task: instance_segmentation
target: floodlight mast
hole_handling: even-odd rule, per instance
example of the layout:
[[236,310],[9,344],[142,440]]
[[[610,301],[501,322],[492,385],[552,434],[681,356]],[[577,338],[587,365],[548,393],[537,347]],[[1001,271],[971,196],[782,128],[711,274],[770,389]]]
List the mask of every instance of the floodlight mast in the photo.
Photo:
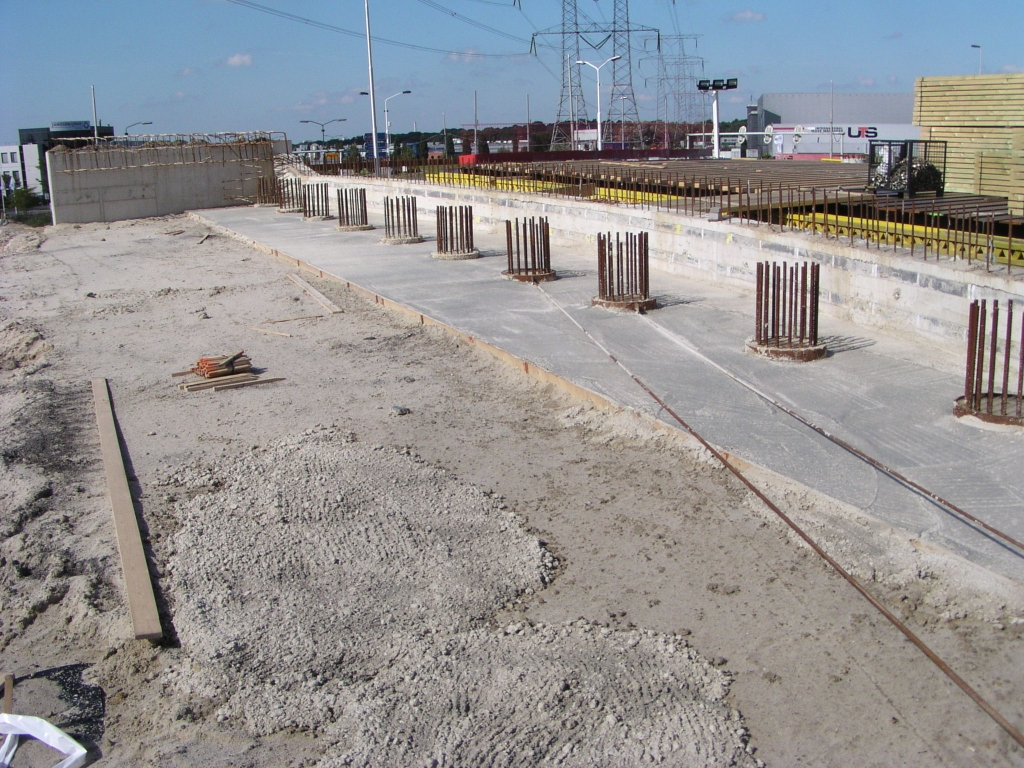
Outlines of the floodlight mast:
[[719,103],[719,90],[732,90],[738,88],[738,79],[734,78],[710,80],[702,79],[697,83],[698,91],[713,91],[712,113],[713,129],[713,148],[712,159],[721,159],[720,144]]
[[368,5],[369,0],[364,0],[364,7],[367,49],[368,57],[369,89],[367,93],[370,99],[371,115],[371,122],[374,168],[375,175],[379,175],[380,167],[378,151],[377,130],[377,126],[375,104],[375,91],[373,71],[371,38],[369,10]]

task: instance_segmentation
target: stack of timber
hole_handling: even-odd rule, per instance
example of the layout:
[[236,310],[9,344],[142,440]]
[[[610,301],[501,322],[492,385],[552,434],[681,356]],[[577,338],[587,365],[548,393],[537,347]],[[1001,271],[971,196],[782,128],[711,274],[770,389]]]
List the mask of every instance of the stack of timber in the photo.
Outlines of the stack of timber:
[[202,380],[183,382],[177,386],[184,392],[192,392],[211,389],[215,392],[255,385],[283,381],[285,378],[263,378],[252,372],[251,360],[242,350],[232,355],[226,355],[202,357],[188,370],[173,374],[171,376],[185,376],[191,374],[201,376]]
[[1024,215],[1024,74],[967,76],[917,78],[915,86],[914,124],[922,126],[922,138],[947,142],[946,190],[999,196],[1009,198],[1011,212],[1016,216]]

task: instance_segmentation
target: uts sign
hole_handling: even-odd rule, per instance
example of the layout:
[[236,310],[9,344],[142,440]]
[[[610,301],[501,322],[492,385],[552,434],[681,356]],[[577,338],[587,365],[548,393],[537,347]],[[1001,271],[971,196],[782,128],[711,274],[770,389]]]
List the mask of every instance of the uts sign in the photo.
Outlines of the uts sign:
[[878,137],[878,131],[877,127],[868,127],[864,126],[855,128],[850,125],[847,129],[847,135],[851,138],[862,138],[873,139]]

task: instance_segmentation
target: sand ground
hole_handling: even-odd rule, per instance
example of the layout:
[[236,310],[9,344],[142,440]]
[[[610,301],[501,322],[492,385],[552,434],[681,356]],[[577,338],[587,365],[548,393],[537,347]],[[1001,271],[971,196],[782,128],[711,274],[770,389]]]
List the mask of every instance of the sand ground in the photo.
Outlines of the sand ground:
[[[478,515],[510,514],[523,553],[531,537],[552,559],[532,576],[519,574],[461,625],[441,629],[463,640],[461,656],[484,671],[514,669],[538,633],[567,625],[565,659],[581,658],[573,639],[588,626],[610,642],[641,637],[636,675],[692,675],[692,709],[707,713],[691,742],[713,748],[697,757],[672,750],[616,753],[613,739],[604,753],[558,752],[564,764],[728,764],[729,759],[781,766],[1024,765],[1024,752],[859,596],[786,533],[734,479],[685,441],[653,431],[629,415],[595,412],[430,328],[414,325],[326,281],[315,284],[344,310],[338,315],[269,325],[266,320],[321,314],[322,309],[285,278],[288,268],[232,240],[214,235],[183,216],[118,224],[4,229],[0,274],[0,445],[4,458],[0,486],[0,654],[3,669],[17,675],[16,712],[46,717],[82,738],[100,764],[249,765],[390,764],[363,758],[370,747],[398,748],[344,721],[390,723],[378,703],[417,695],[401,688],[421,674],[437,635],[422,634],[402,662],[412,670],[384,691],[369,688],[317,726],[272,719],[261,734],[231,697],[269,671],[295,666],[287,643],[270,643],[265,667],[235,666],[196,647],[195,596],[179,573],[214,577],[217,558],[180,548],[219,537],[224,551],[235,551],[215,503],[199,526],[173,478],[233,472],[322,428],[442,473],[461,489],[452,498],[489,499]],[[920,551],[899,534],[775,477],[758,479],[863,576],[877,570],[871,589],[1013,722],[1024,725],[1024,628],[1020,588],[940,553]],[[131,640],[92,407],[89,378],[108,377],[169,640],[158,645]],[[281,383],[231,392],[182,394],[169,376],[202,355],[242,349]],[[647,704],[674,699],[666,693],[650,696],[624,720],[642,742],[668,717]],[[322,596],[302,616],[331,615],[340,605]],[[505,715],[515,721],[535,705],[513,697]],[[45,764],[32,744],[19,753],[17,765]],[[467,672],[456,664],[447,679],[456,689]],[[409,604],[396,602],[388,612],[408,620]],[[451,726],[451,715],[429,720],[438,733]],[[572,731],[568,717],[547,727]],[[244,602],[221,595],[234,612]]]

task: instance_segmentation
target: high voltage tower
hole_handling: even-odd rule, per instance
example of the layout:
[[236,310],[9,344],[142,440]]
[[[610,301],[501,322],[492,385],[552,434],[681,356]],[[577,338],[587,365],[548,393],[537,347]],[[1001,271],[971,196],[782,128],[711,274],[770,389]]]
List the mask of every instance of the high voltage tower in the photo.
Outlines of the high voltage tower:
[[[552,136],[551,150],[572,149],[573,126],[587,122],[587,111],[581,75],[581,66],[574,62],[583,58],[588,50],[601,51],[621,58],[611,63],[611,96],[605,112],[607,118],[603,126],[603,141],[616,141],[624,132],[624,140],[633,145],[642,145],[643,140],[632,80],[632,34],[642,32],[659,33],[657,29],[630,25],[628,0],[613,0],[612,25],[595,22],[579,9],[577,0],[562,0],[562,21],[560,27],[536,32],[533,38],[543,35],[560,35],[562,44],[562,84],[558,110]],[[611,52],[605,47],[610,40]]]
[[656,56],[646,57],[641,62],[653,61],[658,70],[654,78],[657,89],[657,121],[663,124],[656,139],[670,149],[683,140],[688,129],[703,118],[703,95],[696,89],[697,80],[703,76],[703,59],[696,55],[698,35],[660,36],[660,49]]

